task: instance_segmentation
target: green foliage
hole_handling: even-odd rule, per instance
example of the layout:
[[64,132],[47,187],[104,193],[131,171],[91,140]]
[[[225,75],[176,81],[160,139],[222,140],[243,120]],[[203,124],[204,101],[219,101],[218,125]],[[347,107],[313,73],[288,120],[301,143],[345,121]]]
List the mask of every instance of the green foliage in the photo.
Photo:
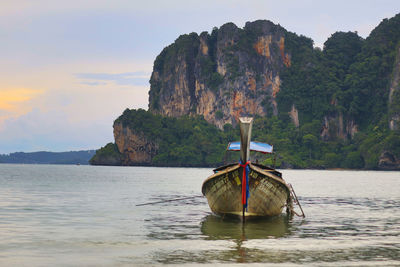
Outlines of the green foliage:
[[208,83],[210,87],[213,91],[217,91],[218,90],[218,86],[222,84],[223,80],[223,76],[221,75],[217,72],[213,72],[211,75],[211,76]]
[[301,133],[307,135],[305,134],[310,134],[315,136],[319,136],[320,135],[321,127],[321,121],[317,120],[312,120],[314,121],[303,124],[300,128],[300,131]]
[[216,119],[220,120],[221,119],[223,118],[223,114],[222,111],[218,110],[219,111],[216,111],[215,115]]
[[219,74],[216,70],[216,62],[211,60],[213,59],[209,56],[202,56],[200,60],[201,73],[201,77],[205,80],[205,84],[212,90],[215,92],[218,90],[218,86],[220,86],[224,80],[223,76]]
[[216,67],[216,63],[212,61],[210,57],[205,56],[201,58],[200,63],[201,67],[202,77],[207,77],[211,76],[213,72],[214,72]]
[[226,49],[225,53],[227,65],[227,72],[229,75],[229,79],[232,81],[236,79],[236,78],[240,76],[240,72],[239,59],[232,49]]
[[[292,56],[292,66],[285,71],[282,76],[283,81],[281,90],[278,96],[278,104],[283,111],[289,111],[293,103],[299,111],[299,116],[302,122],[306,123],[316,119],[320,120],[324,115],[341,112],[345,118],[354,119],[364,129],[371,123],[378,123],[383,115],[387,113],[388,86],[391,78],[397,48],[400,43],[400,14],[388,20],[384,20],[371,34],[365,41],[354,32],[336,32],[325,42],[323,51],[313,49],[311,40],[291,33],[286,33],[286,48]],[[392,113],[396,113],[400,108],[395,105],[399,102],[393,101]]]
[[[257,140],[273,144],[275,153],[277,153],[276,164],[277,167],[304,168],[344,168],[367,169],[377,169],[379,158],[383,151],[389,151],[398,158],[400,158],[400,131],[390,131],[384,127],[386,119],[382,119],[381,126],[376,126],[366,133],[360,132],[351,140],[336,139],[328,142],[321,141],[319,138],[319,133],[322,123],[315,120],[300,127],[300,129],[296,129],[292,123],[288,123],[282,120],[277,117],[265,118],[258,117],[253,124],[253,140]],[[264,157],[260,161],[269,164],[273,164],[273,159],[270,157]]]
[[337,168],[341,166],[341,162],[342,160],[341,155],[339,155],[333,152],[329,152],[324,155],[324,166],[328,168]]
[[360,169],[364,167],[364,163],[360,153],[359,151],[353,151],[348,154],[345,160],[344,165],[345,168],[358,169]]
[[[306,160],[308,166],[316,166],[332,168],[361,168],[374,169],[378,168],[379,157],[385,149],[399,156],[399,136],[397,132],[391,132],[387,129],[388,117],[393,115],[400,114],[400,92],[396,89],[392,96],[391,106],[387,107],[390,81],[394,76],[395,57],[400,45],[400,14],[394,17],[383,21],[365,41],[354,32],[336,32],[325,42],[323,51],[313,48],[312,40],[287,32],[285,38],[285,48],[291,55],[291,67],[286,69],[282,75],[282,84],[277,100],[280,111],[279,119],[284,120],[287,113],[294,103],[299,112],[300,126],[298,133],[301,142],[293,142],[282,151],[290,166],[301,167]],[[323,142],[314,140],[320,135],[323,122],[325,116],[342,117],[344,121],[355,121],[360,132],[351,140],[342,140],[336,136],[340,126],[330,122],[329,134],[333,137],[330,142]],[[293,149],[296,147],[308,152],[308,160],[303,153]]]
[[344,96],[343,101],[344,107],[350,111],[350,115],[356,119],[365,129],[369,125],[378,123],[383,115],[387,113],[388,88],[390,81],[398,46],[400,42],[400,15],[396,15],[394,18],[383,20],[371,33],[362,47],[362,51],[358,54],[355,61],[349,68],[349,74],[344,83]]
[[390,132],[388,136],[383,140],[383,149],[386,150],[390,151],[398,158],[400,158],[400,132],[398,131],[396,132],[392,131],[394,132]]
[[283,83],[282,88],[278,96],[278,105],[285,111],[289,111],[293,103],[299,111],[299,116],[303,122],[310,122],[316,119],[320,120],[325,115],[340,110],[340,106],[332,106],[332,101],[339,96],[346,96],[342,93],[345,79],[348,75],[350,66],[354,61],[356,57],[361,50],[362,40],[356,33],[348,32],[349,33],[337,32],[330,37],[325,43],[323,51],[313,48],[312,40],[305,37],[295,35],[291,33],[286,33],[286,46],[292,57],[292,66],[285,71],[282,76]]
[[317,137],[311,134],[307,134],[303,136],[302,141],[305,146],[309,149],[309,157],[311,160],[312,156],[312,152],[314,148],[318,145],[318,141]]

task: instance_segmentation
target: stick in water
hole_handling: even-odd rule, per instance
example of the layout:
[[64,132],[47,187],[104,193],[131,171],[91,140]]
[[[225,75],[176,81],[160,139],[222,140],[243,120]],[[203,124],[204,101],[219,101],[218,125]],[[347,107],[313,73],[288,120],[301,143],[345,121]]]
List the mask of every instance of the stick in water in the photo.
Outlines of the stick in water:
[[147,203],[138,204],[135,206],[142,206],[156,204],[160,203],[176,201],[190,199],[194,198],[203,197],[203,195],[200,195],[196,196],[182,198],[172,199],[159,201],[155,202],[151,202]]

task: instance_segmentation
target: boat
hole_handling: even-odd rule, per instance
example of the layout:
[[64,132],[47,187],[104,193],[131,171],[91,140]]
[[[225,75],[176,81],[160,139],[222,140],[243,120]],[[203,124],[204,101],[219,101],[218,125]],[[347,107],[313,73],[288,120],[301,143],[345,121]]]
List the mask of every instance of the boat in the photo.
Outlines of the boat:
[[299,204],[296,196],[290,184],[286,183],[282,177],[282,173],[270,167],[258,163],[250,162],[250,151],[256,151],[264,153],[272,153],[273,146],[263,143],[255,142],[251,142],[251,135],[253,118],[247,117],[239,117],[240,135],[240,142],[232,142],[228,144],[227,150],[240,151],[240,161],[237,163],[230,164],[214,169],[214,173],[203,182],[202,189],[202,193],[207,199],[211,211],[216,214],[239,217],[243,219],[253,217],[269,217],[279,215],[285,207],[288,214],[294,214],[293,203]]

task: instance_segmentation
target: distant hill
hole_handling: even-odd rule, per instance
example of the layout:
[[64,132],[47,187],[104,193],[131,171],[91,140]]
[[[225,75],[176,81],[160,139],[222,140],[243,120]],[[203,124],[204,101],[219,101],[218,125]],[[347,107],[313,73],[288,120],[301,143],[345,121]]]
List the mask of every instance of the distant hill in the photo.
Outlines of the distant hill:
[[85,165],[89,164],[89,160],[95,155],[96,151],[94,150],[87,150],[83,151],[79,151],[59,152],[46,152],[44,151],[27,153],[23,152],[19,152],[7,154],[0,154],[0,163],[10,163],[33,164],[80,164]]

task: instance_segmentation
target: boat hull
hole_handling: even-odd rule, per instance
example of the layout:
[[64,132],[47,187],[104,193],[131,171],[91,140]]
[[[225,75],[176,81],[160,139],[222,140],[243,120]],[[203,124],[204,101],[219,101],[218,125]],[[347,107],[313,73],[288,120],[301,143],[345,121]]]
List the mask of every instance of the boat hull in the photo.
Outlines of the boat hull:
[[[245,218],[253,216],[260,217],[275,216],[281,214],[283,208],[287,205],[290,200],[290,192],[288,187],[284,180],[278,176],[278,172],[272,169],[264,169],[249,163],[250,170],[249,175],[249,190],[250,196],[248,200],[248,207],[244,214]],[[204,181],[202,188],[203,195],[207,198],[210,209],[217,214],[224,215],[243,216],[243,206],[241,201],[242,197],[242,176],[243,168],[238,164],[221,170],[211,176]]]

